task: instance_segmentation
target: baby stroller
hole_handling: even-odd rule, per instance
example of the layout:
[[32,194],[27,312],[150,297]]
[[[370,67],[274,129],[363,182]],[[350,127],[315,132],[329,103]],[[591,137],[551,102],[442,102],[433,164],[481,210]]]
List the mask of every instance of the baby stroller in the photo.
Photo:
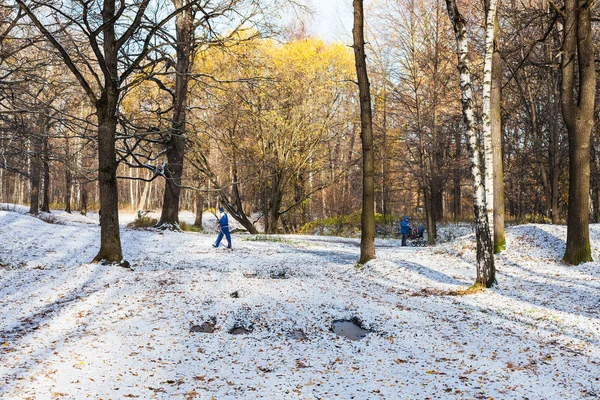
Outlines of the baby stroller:
[[424,237],[425,227],[421,225],[422,226],[418,226],[416,230],[411,227],[410,229],[410,233],[408,239],[410,246],[417,247],[424,247],[428,245],[428,240]]

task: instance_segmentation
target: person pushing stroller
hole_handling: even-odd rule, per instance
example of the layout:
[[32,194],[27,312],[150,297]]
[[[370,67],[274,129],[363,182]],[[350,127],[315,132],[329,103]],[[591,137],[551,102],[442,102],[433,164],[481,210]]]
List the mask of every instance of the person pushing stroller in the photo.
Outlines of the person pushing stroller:
[[407,246],[407,238],[410,236],[412,229],[409,223],[409,217],[405,216],[401,224],[402,246]]

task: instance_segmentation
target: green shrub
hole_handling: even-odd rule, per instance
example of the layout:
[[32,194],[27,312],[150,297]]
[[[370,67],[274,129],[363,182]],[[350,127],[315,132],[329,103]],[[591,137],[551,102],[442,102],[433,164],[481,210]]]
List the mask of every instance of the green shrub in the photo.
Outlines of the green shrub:
[[313,221],[306,224],[299,229],[299,233],[310,234],[330,235],[335,236],[349,236],[347,237],[355,236],[360,231],[361,213],[355,213],[348,215],[340,215]]

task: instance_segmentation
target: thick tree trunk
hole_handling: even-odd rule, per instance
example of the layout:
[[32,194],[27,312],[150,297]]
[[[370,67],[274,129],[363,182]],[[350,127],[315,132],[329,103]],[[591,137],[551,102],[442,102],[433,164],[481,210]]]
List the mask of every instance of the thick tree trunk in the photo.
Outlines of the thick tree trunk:
[[475,129],[475,120],[473,108],[473,99],[471,77],[468,61],[468,44],[465,20],[459,12],[456,5],[456,0],[446,0],[449,16],[454,29],[457,44],[458,66],[460,77],[460,85],[462,96],[461,100],[464,120],[467,132],[470,170],[473,178],[474,206],[477,248],[477,276],[476,283],[486,287],[491,287],[495,282],[495,271],[491,233],[486,206],[486,197],[483,183],[480,159],[480,147]]
[[493,166],[493,207],[494,215],[493,219],[494,241],[494,253],[499,253],[506,248],[506,243],[504,222],[505,216],[503,160],[502,152],[501,111],[501,95],[502,79],[501,60],[499,50],[499,31],[497,13],[494,20],[494,46],[492,62],[491,110],[490,108]]
[[[193,20],[191,11],[187,10],[176,16],[176,32],[177,38],[176,51],[177,55],[175,93],[173,108],[174,109],[169,138],[167,145],[167,164],[165,170],[165,186],[162,210],[159,226],[177,226],[181,189],[181,182],[183,171],[187,106],[190,58],[192,42]],[[174,0],[175,7],[179,9],[183,6],[183,0]]]
[[176,229],[178,222],[178,217],[181,189],[181,180],[183,169],[183,160],[185,139],[182,132],[176,133],[172,129],[167,151],[167,159],[168,163],[165,167],[165,185],[162,209],[160,220],[158,226],[160,227]]
[[[594,61],[594,46],[591,27],[589,7],[593,4],[585,0],[565,0],[565,26],[563,30],[563,51],[561,65],[562,78],[561,99],[563,116],[567,127],[569,139],[569,197],[567,223],[568,223],[566,251],[563,259],[570,264],[575,265],[592,260],[589,237],[590,138],[591,131],[594,121],[593,117],[596,85],[596,77]],[[575,76],[580,80],[575,92]],[[574,71],[578,64],[578,72]]]
[[121,262],[123,258],[120,237],[118,206],[118,189],[116,151],[115,147],[117,120],[117,112],[120,93],[120,86],[118,68],[119,45],[115,33],[115,24],[111,22],[115,15],[115,1],[103,0],[102,18],[105,23],[103,31],[104,71],[104,86],[100,97],[95,104],[98,121],[98,177],[99,185],[101,241],[99,252],[93,261],[98,262],[116,263]]
[[361,131],[363,162],[363,192],[361,222],[361,245],[360,264],[375,258],[375,251],[374,240],[375,236],[374,173],[374,158],[370,86],[367,71],[363,27],[364,19],[363,0],[353,0],[354,15],[353,38],[353,44],[358,82],[360,103]]
[[116,113],[118,97],[118,90],[109,90],[104,92],[97,105],[98,129],[98,149],[99,165],[98,174],[100,201],[100,213],[101,241],[99,253],[94,257],[94,262],[120,262],[123,258],[120,237],[118,207],[118,189],[116,172],[117,168],[115,144],[116,129],[117,123]]

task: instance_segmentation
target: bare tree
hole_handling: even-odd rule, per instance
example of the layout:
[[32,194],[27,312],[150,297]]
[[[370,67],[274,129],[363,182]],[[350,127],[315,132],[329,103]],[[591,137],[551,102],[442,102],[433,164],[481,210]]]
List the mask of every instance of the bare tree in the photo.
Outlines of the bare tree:
[[361,245],[360,264],[375,258],[375,249],[374,242],[375,230],[374,157],[371,101],[369,80],[367,70],[363,27],[364,21],[363,0],[353,0],[354,9],[353,42],[359,91],[361,126],[361,133],[363,160],[363,190],[361,224]]
[[592,260],[589,237],[589,198],[590,176],[590,136],[594,121],[594,108],[596,85],[596,74],[594,60],[594,46],[592,34],[590,8],[594,3],[587,0],[565,0],[562,57],[561,63],[562,79],[561,96],[562,112],[567,127],[569,140],[569,194],[567,224],[568,223],[566,251],[563,258],[567,263],[575,265]]
[[[181,188],[181,179],[183,172],[187,103],[189,76],[189,70],[191,59],[194,22],[194,13],[190,8],[179,13],[176,18],[176,41],[175,45],[176,55],[176,66],[175,91],[171,92],[173,97],[173,115],[169,134],[166,145],[167,163],[165,167],[165,186],[162,211],[159,226],[166,227],[177,226],[178,222],[179,203]],[[172,0],[176,8],[181,8],[188,0]]]
[[[492,28],[493,44],[491,50],[491,82],[490,105],[490,128],[492,159],[493,169],[492,173],[493,189],[492,201],[493,215],[493,234],[494,252],[499,253],[506,248],[506,242],[504,230],[505,205],[504,204],[504,188],[502,146],[501,113],[501,95],[502,81],[501,58],[499,50],[500,43],[498,13],[496,7],[495,0],[485,0],[486,16],[486,23],[492,23]],[[489,12],[493,12],[493,21],[490,17]]]
[[[57,51],[66,65],[75,76],[95,108],[98,125],[98,177],[100,193],[100,212],[101,238],[100,249],[93,261],[98,262],[121,262],[123,258],[119,229],[116,142],[119,103],[121,95],[133,73],[140,68],[147,68],[156,61],[148,58],[157,44],[156,33],[184,9],[173,10],[160,20],[148,15],[150,0],[120,2],[117,9],[115,0],[104,0],[97,2],[79,0],[73,2],[70,9],[54,1],[16,0],[20,7]],[[72,30],[65,32],[64,26],[71,26]],[[53,18],[57,23],[49,23]],[[94,57],[88,59],[90,52]],[[185,8],[191,7],[191,2]]]

